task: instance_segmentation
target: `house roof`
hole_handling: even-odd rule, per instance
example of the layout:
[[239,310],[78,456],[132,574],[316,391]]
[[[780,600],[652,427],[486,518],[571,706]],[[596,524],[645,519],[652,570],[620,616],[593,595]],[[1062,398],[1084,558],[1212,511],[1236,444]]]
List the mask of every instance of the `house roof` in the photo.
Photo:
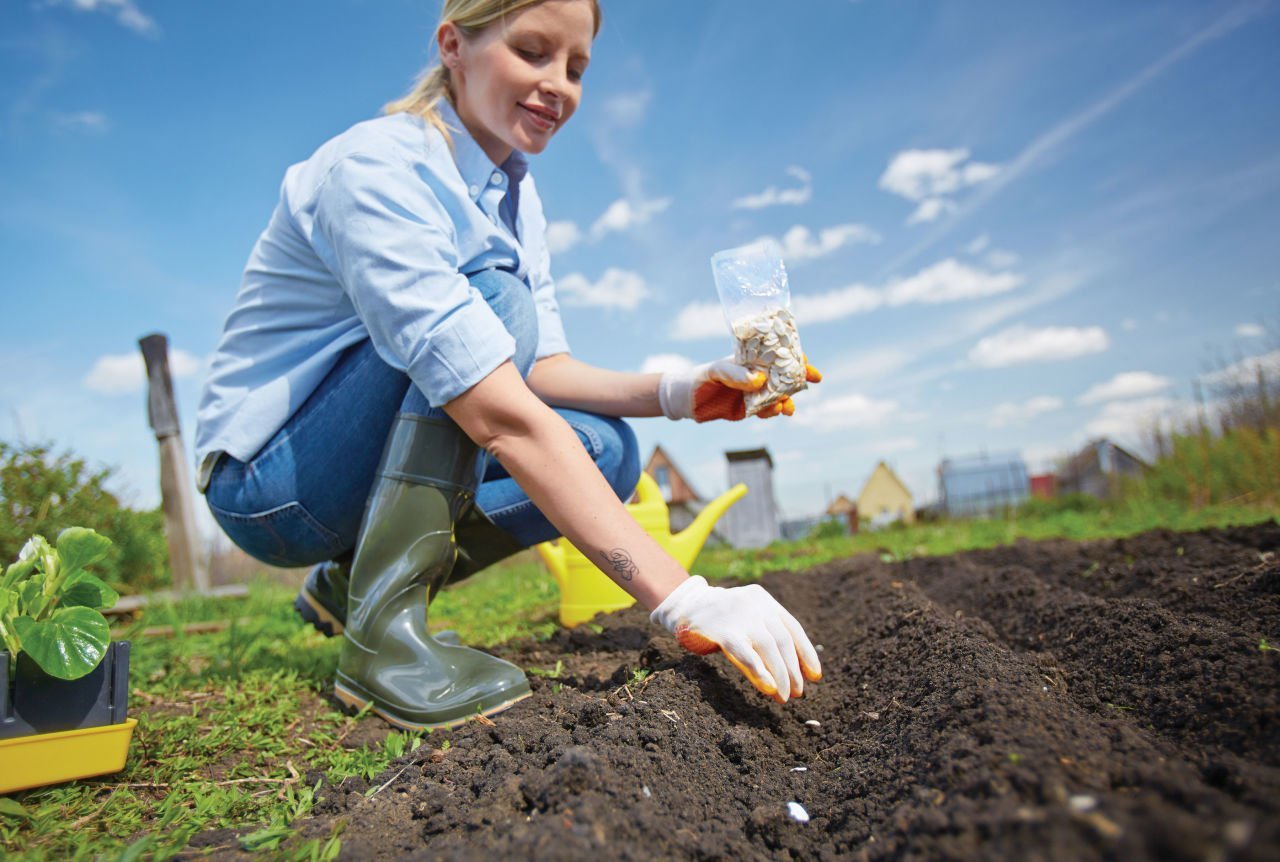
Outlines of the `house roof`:
[[772,460],[768,452],[767,448],[756,448],[758,449],[727,451],[725,453],[726,459],[731,462],[765,459],[771,468],[773,465]]
[[914,498],[910,490],[890,467],[881,459],[864,484],[859,496],[860,498],[864,494],[877,474],[882,471],[889,479],[891,479],[908,498],[913,500]]
[[824,512],[828,515],[842,515],[857,509],[856,503],[845,495],[840,493],[830,504]]
[[[662,465],[667,467],[671,475],[671,480],[673,499],[667,502],[702,501],[703,499],[696,491],[689,480],[678,467],[669,454],[660,445],[656,445],[654,450],[644,468],[644,472],[652,474],[656,466]],[[686,495],[678,493],[680,484],[689,493]]]

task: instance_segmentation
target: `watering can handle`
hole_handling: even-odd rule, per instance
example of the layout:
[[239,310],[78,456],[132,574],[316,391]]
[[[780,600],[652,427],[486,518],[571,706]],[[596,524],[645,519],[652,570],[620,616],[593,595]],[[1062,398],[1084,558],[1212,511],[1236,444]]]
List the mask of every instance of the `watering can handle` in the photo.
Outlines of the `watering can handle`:
[[642,471],[635,491],[638,504],[661,502],[665,503],[660,487],[650,474]]

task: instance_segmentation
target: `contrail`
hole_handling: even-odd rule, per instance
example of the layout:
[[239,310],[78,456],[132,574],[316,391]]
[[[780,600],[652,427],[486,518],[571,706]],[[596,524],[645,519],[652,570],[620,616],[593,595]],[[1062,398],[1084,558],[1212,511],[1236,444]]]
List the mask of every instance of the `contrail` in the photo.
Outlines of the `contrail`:
[[1173,66],[1192,56],[1208,44],[1227,35],[1262,14],[1270,5],[1270,0],[1260,0],[1237,6],[1121,84],[1101,99],[1038,136],[990,181],[982,186],[951,218],[918,243],[882,267],[876,275],[877,280],[887,277],[939,242],[966,218],[1026,173],[1052,151],[1080,133],[1142,90]]

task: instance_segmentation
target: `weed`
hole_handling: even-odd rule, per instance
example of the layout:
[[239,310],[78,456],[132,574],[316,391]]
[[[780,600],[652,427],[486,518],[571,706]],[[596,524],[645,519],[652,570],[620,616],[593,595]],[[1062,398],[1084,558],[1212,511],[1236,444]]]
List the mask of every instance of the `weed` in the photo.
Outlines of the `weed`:
[[1270,645],[1267,639],[1264,637],[1259,640],[1258,649],[1263,652],[1270,651],[1276,651],[1277,648]]
[[525,669],[529,675],[556,680],[560,678],[564,670],[564,666],[563,661],[558,660],[554,668],[550,669],[536,668],[531,667]]

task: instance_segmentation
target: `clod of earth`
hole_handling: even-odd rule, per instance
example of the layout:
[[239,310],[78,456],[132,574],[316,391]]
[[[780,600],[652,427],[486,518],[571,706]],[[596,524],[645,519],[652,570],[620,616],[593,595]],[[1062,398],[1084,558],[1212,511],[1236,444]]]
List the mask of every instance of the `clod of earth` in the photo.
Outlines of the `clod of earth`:
[[[525,667],[564,664],[559,680],[533,679],[534,696],[485,726],[473,725],[433,736],[369,783],[322,784],[312,816],[295,824],[305,838],[327,836],[342,821],[342,858],[357,859],[1003,859],[1280,860],[1280,686],[1272,653],[1255,647],[1280,632],[1280,525],[1271,524],[1185,534],[1158,531],[1119,541],[1024,543],[994,550],[886,564],[872,556],[834,562],[802,574],[775,574],[763,584],[824,643],[825,680],[785,707],[763,701],[724,659],[689,657],[634,609],[603,618],[601,632],[565,631],[538,645],[508,645],[502,656]],[[640,669],[652,671],[640,693],[626,687]],[[788,802],[807,811],[808,823],[796,822]]]

